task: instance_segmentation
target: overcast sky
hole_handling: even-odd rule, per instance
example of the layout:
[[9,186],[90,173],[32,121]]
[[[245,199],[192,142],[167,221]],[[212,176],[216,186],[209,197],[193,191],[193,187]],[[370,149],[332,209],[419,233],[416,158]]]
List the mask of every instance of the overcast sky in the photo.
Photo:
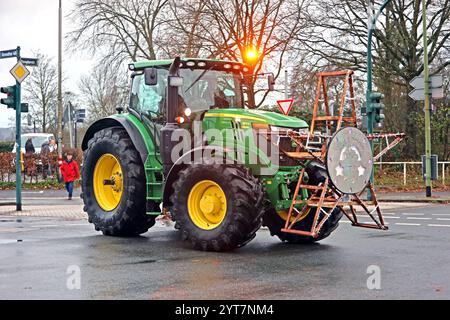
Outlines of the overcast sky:
[[[39,51],[54,58],[55,63],[57,63],[58,45],[58,0],[0,0],[0,51],[12,49],[21,46],[21,55],[24,57],[32,57],[32,51]],[[88,55],[70,55],[67,53],[63,53],[63,74],[67,78],[66,89],[72,91],[77,91],[77,84],[81,75],[89,72],[93,63]],[[9,72],[16,62],[16,58],[10,58],[6,59],[0,59],[0,86],[12,85],[16,82]],[[73,29],[73,27],[65,16],[69,13],[73,5],[73,0],[63,0],[63,34]],[[0,127],[6,127],[9,123],[9,118],[15,116],[14,110],[8,109],[5,105],[0,105]],[[27,85],[25,80],[23,86]]]

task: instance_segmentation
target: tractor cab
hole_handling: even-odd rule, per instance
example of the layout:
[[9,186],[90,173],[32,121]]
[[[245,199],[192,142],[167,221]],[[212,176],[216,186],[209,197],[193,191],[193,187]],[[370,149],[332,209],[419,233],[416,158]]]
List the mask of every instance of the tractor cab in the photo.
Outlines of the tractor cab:
[[205,112],[214,109],[242,109],[245,105],[244,91],[246,80],[251,79],[252,75],[250,69],[241,63],[216,60],[182,59],[179,64],[176,77],[171,76],[171,86],[178,88],[177,97],[177,105],[172,106],[175,115],[173,119],[167,117],[168,113],[168,92],[169,70],[174,60],[152,60],[130,64],[129,68],[133,71],[130,104],[130,109],[135,112],[152,120],[163,124],[167,122],[175,122],[179,124],[188,123],[196,119],[200,120]]

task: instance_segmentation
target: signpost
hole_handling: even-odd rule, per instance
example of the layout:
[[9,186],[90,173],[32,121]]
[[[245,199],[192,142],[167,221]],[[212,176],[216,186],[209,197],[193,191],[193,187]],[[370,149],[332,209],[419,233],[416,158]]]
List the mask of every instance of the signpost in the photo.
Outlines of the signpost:
[[[8,98],[14,102],[13,108],[16,110],[16,211],[22,211],[21,180],[21,112],[28,111],[28,104],[24,103],[21,103],[21,84],[30,73],[26,66],[36,66],[39,60],[32,58],[21,60],[20,52],[21,48],[17,47],[16,49],[0,51],[0,59],[17,57],[17,63],[10,71],[10,72],[16,81],[13,92],[13,97]],[[6,91],[11,91],[6,86]]]
[[[409,84],[415,89],[409,93],[409,97],[416,101],[425,101],[425,80],[424,76],[420,76],[414,78]],[[440,99],[444,97],[443,80],[443,75],[435,75],[430,77],[429,84],[428,88],[432,98],[436,99]]]
[[21,84],[30,73],[29,71],[22,62],[18,59],[18,61],[16,65],[9,71],[19,84]]
[[288,115],[290,112],[292,108],[294,101],[293,99],[289,99],[285,100],[278,100],[277,103],[281,111],[284,115]]

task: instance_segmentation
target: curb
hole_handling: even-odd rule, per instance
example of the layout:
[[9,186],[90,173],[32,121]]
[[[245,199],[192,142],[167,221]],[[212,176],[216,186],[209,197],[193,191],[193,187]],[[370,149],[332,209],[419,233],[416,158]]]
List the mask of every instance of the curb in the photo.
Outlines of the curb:
[[0,206],[15,206],[16,204],[16,202],[0,202]]
[[394,198],[383,198],[378,197],[377,200],[380,202],[401,202],[420,203],[433,203],[446,204],[450,203],[450,199],[434,198],[428,199],[420,198],[416,199]]

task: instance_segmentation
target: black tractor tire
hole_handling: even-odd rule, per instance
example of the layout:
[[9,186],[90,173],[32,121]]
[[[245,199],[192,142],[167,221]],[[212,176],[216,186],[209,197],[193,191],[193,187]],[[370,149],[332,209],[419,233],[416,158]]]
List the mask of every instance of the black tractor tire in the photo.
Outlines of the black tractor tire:
[[[174,192],[171,197],[172,206],[171,211],[172,217],[181,233],[182,240],[190,242],[193,248],[205,251],[229,251],[244,246],[252,240],[261,226],[262,220],[264,193],[261,184],[246,168],[239,166],[228,166],[215,164],[203,165],[190,165],[179,173],[179,178],[173,183]],[[192,188],[199,182],[204,180],[210,180],[218,184],[224,192],[227,200],[227,208],[224,219],[218,226],[211,230],[203,229],[197,226],[190,217],[188,207],[188,198]]]
[[[82,170],[82,190],[84,206],[84,211],[87,212],[89,222],[94,224],[96,230],[101,231],[104,235],[113,236],[121,236],[125,237],[136,236],[146,232],[155,224],[155,216],[146,215],[146,184],[144,168],[142,161],[138,153],[126,131],[120,127],[111,127],[96,132],[94,136],[88,143],[88,147],[84,154],[84,158]],[[111,211],[106,211],[98,204],[94,191],[93,183],[94,175],[94,170],[97,162],[103,154],[111,154],[118,159],[122,170],[123,180],[123,190],[120,202],[116,208]],[[159,207],[157,203],[150,203],[152,211],[159,211]]]
[[[269,230],[272,236],[277,236],[281,241],[296,244],[310,244],[325,239],[339,226],[339,222],[343,215],[342,211],[337,208],[330,214],[330,216],[321,229],[317,238],[289,233],[282,232],[281,229],[285,227],[285,220],[281,218],[268,200],[264,202],[263,226],[266,226]],[[312,164],[307,169],[309,180],[308,184],[313,185],[318,185],[325,182],[327,174],[325,169],[319,166]],[[311,208],[310,213],[302,220],[294,225],[293,228],[297,230],[310,231],[313,223],[316,210],[315,208]],[[319,215],[319,222],[323,217],[323,213]]]

